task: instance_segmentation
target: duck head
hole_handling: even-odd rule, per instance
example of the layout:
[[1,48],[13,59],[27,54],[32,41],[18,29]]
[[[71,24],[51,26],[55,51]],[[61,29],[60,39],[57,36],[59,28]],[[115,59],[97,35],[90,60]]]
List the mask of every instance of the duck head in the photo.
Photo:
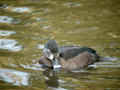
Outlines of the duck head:
[[50,61],[52,64],[53,69],[56,69],[61,67],[61,65],[59,63],[59,48],[55,40],[49,40],[45,45],[44,49],[43,50],[43,54],[49,61],[50,59]]

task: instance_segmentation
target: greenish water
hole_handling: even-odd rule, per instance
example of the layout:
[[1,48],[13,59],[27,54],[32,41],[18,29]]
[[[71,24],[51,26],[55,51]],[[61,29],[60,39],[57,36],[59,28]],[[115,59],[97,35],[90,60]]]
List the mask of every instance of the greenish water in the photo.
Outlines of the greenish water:
[[[0,0],[0,90],[59,90],[120,90],[120,58],[119,60],[120,54],[120,9],[119,0]],[[107,60],[103,62],[96,63],[94,68],[86,70],[83,70],[79,72],[69,72],[63,71],[59,72],[47,71],[42,70],[38,64],[36,64],[42,54],[42,48],[45,42],[50,39],[54,39],[61,45],[72,45],[87,46],[93,48],[102,56],[109,57],[113,60]]]

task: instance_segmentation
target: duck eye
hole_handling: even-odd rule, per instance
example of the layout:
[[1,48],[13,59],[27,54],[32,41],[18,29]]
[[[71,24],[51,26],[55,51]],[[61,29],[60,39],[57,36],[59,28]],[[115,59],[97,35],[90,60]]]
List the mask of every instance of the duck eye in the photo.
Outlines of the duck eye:
[[63,54],[61,53],[58,55],[61,57],[63,57]]

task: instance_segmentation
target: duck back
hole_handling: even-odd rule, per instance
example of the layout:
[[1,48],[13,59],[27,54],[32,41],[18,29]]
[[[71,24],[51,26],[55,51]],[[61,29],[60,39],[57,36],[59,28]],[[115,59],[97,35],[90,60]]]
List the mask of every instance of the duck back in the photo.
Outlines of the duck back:
[[88,52],[95,55],[96,59],[97,58],[99,57],[94,49],[86,47],[74,46],[64,46],[59,48],[61,49],[59,50],[60,52],[60,57],[65,58],[63,59],[69,60],[69,59],[74,57],[84,52]]

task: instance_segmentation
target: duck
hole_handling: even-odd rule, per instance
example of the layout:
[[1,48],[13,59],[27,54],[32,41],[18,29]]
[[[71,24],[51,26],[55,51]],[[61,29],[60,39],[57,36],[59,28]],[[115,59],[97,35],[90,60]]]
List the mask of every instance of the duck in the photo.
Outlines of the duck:
[[99,55],[95,52],[97,51],[93,49],[88,47],[82,46],[84,47],[78,46],[59,46],[55,40],[47,40],[49,41],[45,44],[42,53],[43,51],[43,54],[39,60],[39,64],[41,64],[45,67],[53,69],[62,68],[60,69],[71,70],[76,70],[88,67],[88,65],[94,64],[95,62],[99,61]]

